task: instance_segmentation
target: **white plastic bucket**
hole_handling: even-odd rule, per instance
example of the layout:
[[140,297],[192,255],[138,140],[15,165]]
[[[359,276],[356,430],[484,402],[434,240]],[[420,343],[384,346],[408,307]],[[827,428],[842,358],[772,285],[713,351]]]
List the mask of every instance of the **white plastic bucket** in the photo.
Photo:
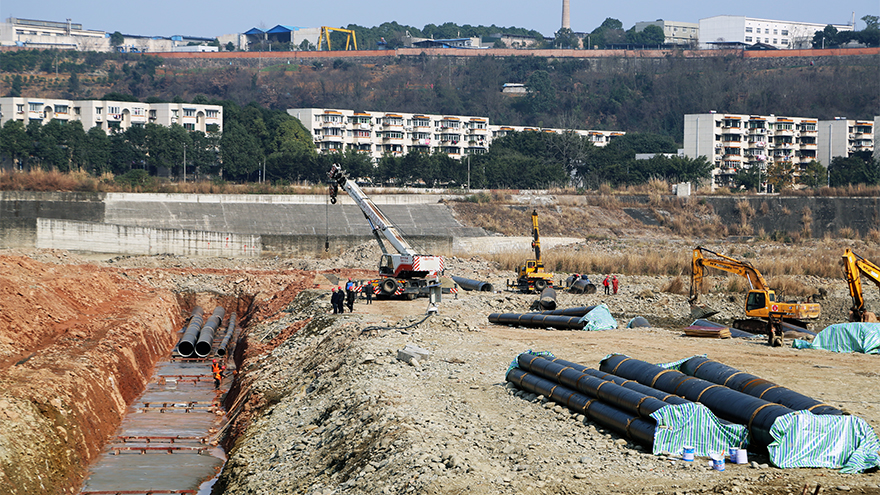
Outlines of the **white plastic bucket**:
[[748,454],[747,449],[737,449],[734,463],[739,464],[747,464],[748,462]]
[[720,453],[714,453],[710,454],[712,468],[717,471],[725,471],[725,464],[724,453],[722,452]]
[[689,446],[684,446],[682,456],[683,461],[689,462],[693,462],[695,453],[695,447]]

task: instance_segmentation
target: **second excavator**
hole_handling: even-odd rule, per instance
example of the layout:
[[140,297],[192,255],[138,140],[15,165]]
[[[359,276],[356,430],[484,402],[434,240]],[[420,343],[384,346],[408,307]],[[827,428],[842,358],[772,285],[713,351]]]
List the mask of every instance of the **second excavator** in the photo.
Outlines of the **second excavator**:
[[868,311],[867,310],[864,296],[862,292],[861,274],[863,274],[880,288],[880,267],[853,252],[848,247],[842,257],[842,262],[844,269],[844,274],[847,281],[849,291],[854,304],[850,310],[850,321],[857,322],[878,322],[876,314]]
[[699,305],[699,296],[702,289],[705,267],[714,268],[745,277],[749,283],[749,290],[746,298],[745,313],[752,320],[737,320],[734,324],[737,328],[758,333],[766,331],[769,343],[774,346],[783,345],[783,321],[805,329],[808,325],[804,320],[818,319],[821,305],[813,303],[789,302],[778,300],[775,291],[770,289],[763,276],[751,263],[723,255],[699,246],[693,250],[691,286],[689,301],[694,315],[701,318],[718,313]]

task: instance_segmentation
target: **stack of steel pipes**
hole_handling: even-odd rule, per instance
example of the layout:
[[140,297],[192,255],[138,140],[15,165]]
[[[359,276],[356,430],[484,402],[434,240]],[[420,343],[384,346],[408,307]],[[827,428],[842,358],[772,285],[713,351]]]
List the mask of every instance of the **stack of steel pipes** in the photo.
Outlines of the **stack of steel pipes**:
[[493,313],[488,316],[489,322],[497,324],[503,324],[537,328],[549,328],[582,330],[585,324],[579,320],[590,311],[596,307],[594,306],[566,308],[530,313]]
[[656,423],[649,415],[666,405],[689,402],[671,394],[666,394],[631,381],[622,380],[577,364],[551,357],[545,357],[523,352],[516,359],[517,366],[508,371],[506,379],[524,390],[541,395],[582,414],[592,421],[603,425],[635,441],[650,447],[653,442]]
[[747,427],[751,435],[753,445],[765,447],[774,441],[770,431],[776,419],[795,410],[807,409],[816,414],[842,414],[839,410],[815,400],[771,383],[757,377],[704,358],[693,358],[682,365],[682,369],[694,376],[675,370],[667,369],[623,355],[612,355],[601,361],[600,370],[703,404],[718,417]]

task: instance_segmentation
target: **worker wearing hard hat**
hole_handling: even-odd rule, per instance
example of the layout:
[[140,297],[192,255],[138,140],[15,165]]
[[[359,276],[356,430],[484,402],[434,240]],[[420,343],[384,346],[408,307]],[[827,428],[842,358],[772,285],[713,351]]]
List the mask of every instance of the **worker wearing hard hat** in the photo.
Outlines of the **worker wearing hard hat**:
[[212,363],[212,367],[211,371],[214,379],[214,386],[215,390],[219,388],[221,381],[223,377],[223,372],[226,368],[225,366],[220,364],[217,359],[213,359]]

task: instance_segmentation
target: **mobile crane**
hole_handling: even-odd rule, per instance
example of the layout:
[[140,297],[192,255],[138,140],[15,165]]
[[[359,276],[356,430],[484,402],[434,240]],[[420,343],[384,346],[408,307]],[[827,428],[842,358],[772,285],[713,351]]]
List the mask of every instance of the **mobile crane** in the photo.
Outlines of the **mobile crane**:
[[842,257],[842,262],[845,276],[853,303],[850,313],[850,321],[857,322],[877,322],[877,318],[874,313],[867,311],[865,300],[862,291],[861,279],[860,274],[863,274],[871,280],[880,288],[880,269],[876,265],[853,252],[848,247]]
[[[782,322],[790,323],[803,328],[807,327],[805,320],[818,318],[820,313],[820,305],[815,303],[784,302],[777,300],[775,292],[769,288],[763,276],[751,263],[734,259],[699,246],[693,250],[691,285],[689,302],[694,309],[698,308],[699,299],[706,267],[719,269],[745,277],[750,283],[745,305],[745,314],[753,320],[736,320],[735,325],[742,329],[754,331],[766,331],[770,346],[779,346],[783,344],[783,335]],[[716,312],[703,311],[703,317]],[[711,254],[716,258],[707,258],[703,254]]]
[[[328,174],[330,181],[330,202],[335,205],[339,187],[346,191],[361,209],[370,225],[382,252],[379,265],[380,278],[369,283],[379,290],[378,297],[402,296],[407,299],[413,299],[420,295],[429,295],[431,286],[438,286],[440,282],[439,277],[444,268],[444,262],[441,256],[418,254],[378,207],[361,189],[353,180],[349,179],[339,165],[334,164]],[[389,254],[382,237],[398,252]]]
[[508,282],[508,287],[514,289],[524,292],[541,292],[546,288],[553,286],[553,274],[545,271],[544,265],[542,261],[538,223],[538,215],[535,209],[531,215],[533,230],[533,239],[530,246],[534,249],[535,258],[526,260],[525,263],[518,267],[517,279],[514,283]]

